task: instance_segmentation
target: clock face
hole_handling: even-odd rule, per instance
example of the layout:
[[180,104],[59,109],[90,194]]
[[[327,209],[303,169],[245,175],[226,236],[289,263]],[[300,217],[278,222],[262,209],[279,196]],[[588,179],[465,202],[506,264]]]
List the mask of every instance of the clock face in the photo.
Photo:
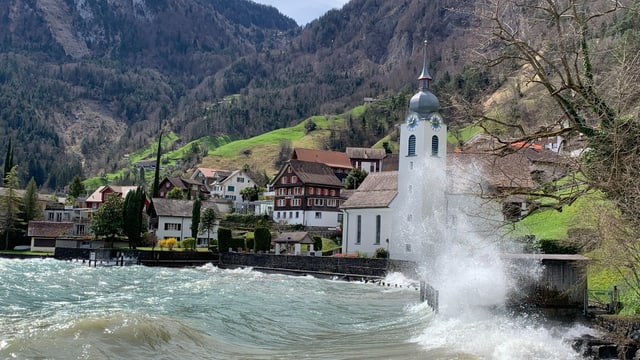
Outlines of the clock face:
[[440,114],[438,113],[434,113],[430,115],[429,120],[431,124],[432,129],[434,130],[438,130],[441,128],[443,121],[443,120]]
[[408,115],[406,119],[407,124],[407,128],[412,131],[418,126],[420,120],[418,114],[414,113],[412,113]]

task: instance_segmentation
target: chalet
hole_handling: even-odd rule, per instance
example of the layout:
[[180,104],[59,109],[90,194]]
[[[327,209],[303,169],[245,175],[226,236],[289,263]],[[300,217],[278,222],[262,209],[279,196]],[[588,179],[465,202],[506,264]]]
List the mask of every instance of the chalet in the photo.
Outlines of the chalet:
[[311,162],[292,159],[285,163],[274,179],[272,186],[275,193],[274,203],[273,220],[284,224],[325,227],[337,227],[341,222],[342,214],[339,209],[342,201],[341,192],[343,184],[336,176],[332,168],[322,162]]
[[108,185],[106,186],[102,186],[97,189],[86,199],[86,203],[89,208],[93,209],[97,209],[100,205],[106,201],[107,197],[111,194],[116,194],[124,199],[129,191],[135,191],[137,188],[137,186],[128,186]]
[[[160,198],[154,198],[151,203],[149,213],[151,219],[150,224],[151,231],[153,231],[158,239],[175,238],[179,241],[192,236],[191,226],[192,222],[193,200],[184,200]],[[208,239],[217,239],[217,231],[219,222],[223,215],[229,212],[230,207],[219,201],[202,201],[201,212],[208,208],[212,208],[216,212],[217,223],[214,229],[210,231],[198,232],[197,241],[198,246],[208,246]]]
[[349,158],[346,153],[341,152],[321,150],[298,148],[294,148],[293,152],[291,156],[291,160],[298,160],[308,162],[314,162],[324,164],[332,170],[337,178],[343,183],[353,167]]
[[210,193],[211,197],[231,200],[234,204],[235,209],[239,211],[244,204],[244,199],[242,198],[241,191],[249,187],[257,186],[255,182],[245,170],[235,170],[223,178],[214,181],[209,184]]
[[196,180],[208,186],[216,181],[220,181],[229,176],[233,172],[229,170],[216,169],[200,167],[196,169],[190,178],[193,180]]
[[180,189],[185,199],[194,199],[196,195],[201,197],[199,198],[204,198],[208,197],[208,192],[206,187],[203,183],[196,180],[190,179],[186,179],[178,177],[167,177],[162,180],[159,185],[159,189],[158,196],[161,198],[166,198],[168,194],[172,189],[176,188]]
[[384,149],[379,149],[355,147],[346,147],[346,153],[353,167],[363,170],[368,173],[373,173],[382,171],[383,167],[383,162],[387,154]]

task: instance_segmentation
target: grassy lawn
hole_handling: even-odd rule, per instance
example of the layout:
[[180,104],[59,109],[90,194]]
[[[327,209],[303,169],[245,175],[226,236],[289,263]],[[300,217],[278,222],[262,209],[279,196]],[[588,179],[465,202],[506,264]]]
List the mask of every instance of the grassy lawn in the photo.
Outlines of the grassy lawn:
[[5,251],[0,251],[0,254],[16,255],[16,254],[20,255],[35,256],[52,256],[55,254],[52,252],[32,251],[23,251],[3,250]]

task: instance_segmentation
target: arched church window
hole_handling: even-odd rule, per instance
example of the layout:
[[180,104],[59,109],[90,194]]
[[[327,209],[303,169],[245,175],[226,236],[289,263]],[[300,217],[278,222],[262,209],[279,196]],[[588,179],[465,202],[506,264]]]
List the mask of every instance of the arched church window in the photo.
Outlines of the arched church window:
[[439,140],[438,136],[434,135],[433,134],[432,139],[431,146],[432,156],[438,156]]
[[408,155],[406,156],[415,156],[416,154],[416,136],[414,135],[410,135],[408,141]]

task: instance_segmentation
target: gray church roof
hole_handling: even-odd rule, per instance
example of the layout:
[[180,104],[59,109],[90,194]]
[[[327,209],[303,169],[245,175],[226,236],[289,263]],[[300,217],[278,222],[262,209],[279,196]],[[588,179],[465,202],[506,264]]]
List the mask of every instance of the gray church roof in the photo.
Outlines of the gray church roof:
[[388,207],[391,202],[397,195],[398,179],[398,171],[389,171],[369,174],[355,192],[342,204],[341,209],[347,209]]

